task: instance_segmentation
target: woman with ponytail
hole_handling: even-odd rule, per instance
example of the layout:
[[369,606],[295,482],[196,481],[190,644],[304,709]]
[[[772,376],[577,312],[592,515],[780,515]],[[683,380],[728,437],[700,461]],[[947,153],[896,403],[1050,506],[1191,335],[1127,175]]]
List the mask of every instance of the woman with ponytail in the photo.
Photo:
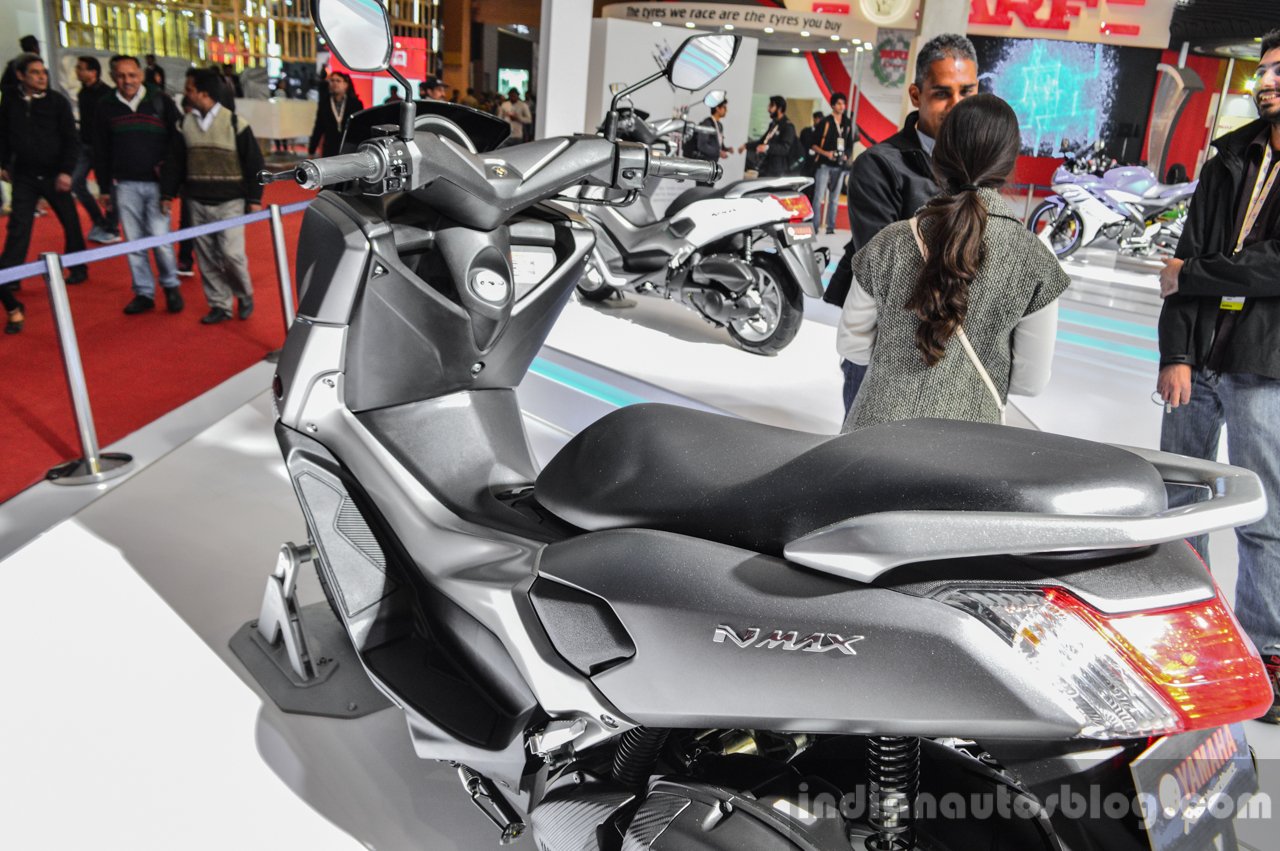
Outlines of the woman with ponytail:
[[1053,254],[1014,215],[999,192],[1012,172],[1021,146],[1017,119],[1009,105],[995,95],[981,94],[965,99],[952,110],[939,129],[933,154],[933,169],[941,191],[912,220],[889,225],[853,257],[854,282],[842,311],[836,346],[845,360],[871,366],[843,428],[848,431],[883,422],[925,417],[1001,423],[1007,394],[1035,395],[1047,385],[1057,324],[1057,300],[1070,281]]

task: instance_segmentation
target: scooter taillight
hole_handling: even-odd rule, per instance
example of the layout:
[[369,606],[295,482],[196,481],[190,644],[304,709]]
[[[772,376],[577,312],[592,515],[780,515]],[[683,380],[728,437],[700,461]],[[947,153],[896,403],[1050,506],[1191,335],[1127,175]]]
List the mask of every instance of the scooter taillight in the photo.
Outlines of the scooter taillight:
[[771,195],[770,197],[790,213],[790,222],[797,222],[808,221],[812,219],[813,213],[812,205],[807,197],[803,195],[793,195],[785,196]]
[[1260,657],[1219,594],[1211,600],[1175,608],[1113,615],[1104,614],[1061,589],[1018,591],[957,591],[945,601],[978,617],[1024,656],[1042,682],[1053,687],[1063,708],[1081,720],[1081,736],[1100,739],[1133,738],[1202,729],[1259,717],[1271,706],[1272,694]]

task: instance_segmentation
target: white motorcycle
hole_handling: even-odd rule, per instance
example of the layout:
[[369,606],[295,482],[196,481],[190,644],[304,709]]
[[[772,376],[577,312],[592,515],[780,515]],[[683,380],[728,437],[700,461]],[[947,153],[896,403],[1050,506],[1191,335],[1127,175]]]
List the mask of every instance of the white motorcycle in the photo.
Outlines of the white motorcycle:
[[[811,204],[802,191],[812,180],[805,177],[777,177],[690,188],[674,200],[660,218],[653,208],[652,195],[659,181],[653,177],[621,199],[609,199],[607,190],[580,188],[576,207],[594,227],[598,237],[577,292],[587,301],[601,302],[623,291],[678,300],[718,327],[724,327],[741,349],[767,356],[783,350],[797,334],[803,317],[803,296],[821,297],[821,273],[827,262],[826,249],[815,246]],[[638,110],[623,110],[615,124],[604,128],[605,135],[648,146],[656,158],[667,144],[666,135],[685,132],[677,118],[650,124]],[[616,92],[610,115],[616,114],[618,103],[628,90]]]
[[1061,260],[1101,237],[1116,240],[1120,253],[1130,256],[1171,256],[1181,235],[1189,202],[1198,183],[1161,184],[1149,169],[1140,166],[1110,167],[1100,177],[1095,172],[1095,159],[1067,152],[1063,165],[1056,170],[1053,179],[1054,195],[1042,202],[1029,216],[1028,225]]

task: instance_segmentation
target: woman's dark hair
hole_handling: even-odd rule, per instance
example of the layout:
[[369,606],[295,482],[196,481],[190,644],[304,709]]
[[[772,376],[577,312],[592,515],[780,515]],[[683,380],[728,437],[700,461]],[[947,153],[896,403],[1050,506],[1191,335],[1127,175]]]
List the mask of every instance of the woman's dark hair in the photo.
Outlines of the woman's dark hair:
[[349,91],[353,89],[353,83],[352,79],[348,73],[340,71],[330,71],[326,79],[339,78],[344,80],[346,82]]
[[983,241],[988,211],[977,190],[1001,188],[1014,168],[1021,145],[1019,123],[1009,104],[993,94],[975,94],[955,106],[940,126],[933,155],[933,174],[942,190],[918,214],[928,253],[914,291],[904,307],[920,319],[915,341],[929,367],[940,361],[946,344],[963,322],[968,308],[969,286],[984,260]]

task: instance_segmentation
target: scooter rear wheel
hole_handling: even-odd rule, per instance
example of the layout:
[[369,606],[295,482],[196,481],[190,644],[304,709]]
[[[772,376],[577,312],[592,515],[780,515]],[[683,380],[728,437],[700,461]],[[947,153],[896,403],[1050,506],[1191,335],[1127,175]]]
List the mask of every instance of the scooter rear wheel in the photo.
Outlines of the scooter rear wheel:
[[776,354],[788,345],[798,332],[803,318],[803,296],[798,285],[780,258],[773,254],[758,252],[753,255],[752,265],[760,274],[760,279],[753,287],[760,301],[760,309],[757,315],[743,319],[731,321],[726,328],[740,347],[751,353],[769,356]]

